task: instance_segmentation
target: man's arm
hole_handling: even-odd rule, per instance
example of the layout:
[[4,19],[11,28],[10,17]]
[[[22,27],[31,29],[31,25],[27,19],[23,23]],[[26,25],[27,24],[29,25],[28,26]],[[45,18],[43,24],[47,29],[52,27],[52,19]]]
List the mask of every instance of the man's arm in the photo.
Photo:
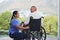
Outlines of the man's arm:
[[28,25],[30,20],[30,17],[27,17],[27,18],[24,22],[25,25]]

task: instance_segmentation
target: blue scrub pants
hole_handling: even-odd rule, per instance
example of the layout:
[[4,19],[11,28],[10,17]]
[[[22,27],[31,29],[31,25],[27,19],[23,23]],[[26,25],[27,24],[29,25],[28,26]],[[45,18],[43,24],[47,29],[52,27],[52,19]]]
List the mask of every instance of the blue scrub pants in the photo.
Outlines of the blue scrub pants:
[[11,34],[8,35],[15,40],[21,40],[27,38],[27,35],[25,33],[21,33],[19,32],[17,33],[18,32]]

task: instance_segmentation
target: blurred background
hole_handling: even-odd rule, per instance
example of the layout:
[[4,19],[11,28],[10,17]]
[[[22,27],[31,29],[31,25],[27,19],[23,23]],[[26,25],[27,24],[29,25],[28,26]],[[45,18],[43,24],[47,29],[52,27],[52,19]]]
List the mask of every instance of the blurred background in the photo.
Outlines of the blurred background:
[[[29,11],[31,6],[36,6],[38,10],[38,12],[42,11],[44,13],[42,14],[47,16],[44,16],[42,27],[43,26],[44,27],[47,33],[47,40],[51,39],[50,40],[52,39],[52,40],[56,40],[58,36],[58,14],[59,4],[59,0],[0,0],[0,38],[1,36],[0,40],[3,40],[4,39],[4,40],[8,38],[8,40],[12,40],[8,37],[8,32],[10,20],[12,15],[12,12],[15,10],[19,11],[20,15],[19,21],[20,19],[21,23],[22,21],[26,20],[26,16],[30,15],[26,13],[28,12],[28,9]],[[53,37],[54,39],[51,38]],[[6,37],[7,38],[5,38],[5,37]],[[4,37],[4,38],[3,38],[3,37]]]

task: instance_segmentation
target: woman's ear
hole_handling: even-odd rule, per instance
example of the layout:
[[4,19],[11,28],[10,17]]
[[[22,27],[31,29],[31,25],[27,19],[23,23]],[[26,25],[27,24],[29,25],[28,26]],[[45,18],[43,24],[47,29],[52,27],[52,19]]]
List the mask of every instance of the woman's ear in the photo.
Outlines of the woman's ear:
[[13,15],[16,17],[16,14]]

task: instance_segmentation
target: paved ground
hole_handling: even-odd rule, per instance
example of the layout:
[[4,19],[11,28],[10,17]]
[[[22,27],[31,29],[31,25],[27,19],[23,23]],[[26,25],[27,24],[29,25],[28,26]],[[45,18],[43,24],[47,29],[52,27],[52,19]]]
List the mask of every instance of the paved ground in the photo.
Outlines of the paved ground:
[[[57,37],[47,36],[47,40],[57,40]],[[0,40],[13,40],[9,37],[7,36],[5,37],[1,37]]]

